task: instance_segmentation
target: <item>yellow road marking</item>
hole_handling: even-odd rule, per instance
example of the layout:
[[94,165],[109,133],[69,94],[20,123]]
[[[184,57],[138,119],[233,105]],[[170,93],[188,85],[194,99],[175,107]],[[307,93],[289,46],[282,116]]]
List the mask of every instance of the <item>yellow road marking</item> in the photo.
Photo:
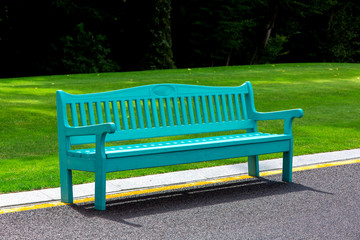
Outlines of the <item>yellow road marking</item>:
[[53,207],[66,205],[70,205],[70,204],[59,202],[54,202],[56,203],[51,203],[39,204],[27,206],[19,207],[8,209],[0,209],[0,214],[10,213],[15,212],[25,211],[38,209],[47,208]]
[[[247,175],[241,175],[239,176],[229,177],[211,180],[202,181],[190,183],[174,185],[166,186],[163,187],[132,191],[114,194],[110,194],[106,196],[106,199],[118,198],[122,197],[138,195],[166,191],[187,188],[191,187],[208,185],[218,183],[222,183],[245,179],[254,178]],[[0,209],[0,214],[32,210],[46,208],[68,205],[72,205],[65,203],[60,202],[51,203],[39,204],[14,208],[4,209]],[[354,160],[350,160],[334,162],[308,166],[298,167],[293,168],[293,172],[322,168],[359,163],[360,163],[360,159],[356,159]],[[282,170],[276,170],[272,171],[268,171],[260,173],[260,177],[279,174],[282,174]],[[80,199],[74,200],[74,204],[94,201],[94,197]]]

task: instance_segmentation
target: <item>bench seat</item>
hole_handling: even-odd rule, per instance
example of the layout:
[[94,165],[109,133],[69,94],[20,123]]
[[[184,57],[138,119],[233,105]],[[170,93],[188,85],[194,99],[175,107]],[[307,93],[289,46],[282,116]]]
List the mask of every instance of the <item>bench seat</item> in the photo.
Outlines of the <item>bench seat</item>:
[[[179,140],[158,142],[153,142],[140,144],[136,144],[116,146],[105,147],[106,158],[114,158],[132,156],[161,153],[200,149],[207,148],[212,148],[247,144],[278,141],[291,139],[290,135],[281,134],[273,134],[256,132],[254,133],[249,133],[219,136],[199,138]],[[68,150],[68,155],[73,157],[86,158],[95,158],[95,148],[89,149]]]

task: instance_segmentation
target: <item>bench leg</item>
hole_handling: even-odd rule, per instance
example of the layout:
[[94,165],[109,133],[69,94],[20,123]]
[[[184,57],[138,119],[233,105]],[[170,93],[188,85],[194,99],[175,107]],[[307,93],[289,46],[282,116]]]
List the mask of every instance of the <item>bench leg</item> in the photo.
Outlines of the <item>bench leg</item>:
[[97,171],[95,173],[95,209],[98,210],[105,210],[106,206],[106,172],[98,171]]
[[293,159],[293,155],[292,148],[290,151],[286,152],[283,153],[283,165],[282,180],[286,182],[292,182],[292,171]]
[[68,203],[73,203],[73,196],[72,177],[72,171],[62,167],[60,167],[60,176],[61,194],[61,202]]
[[259,163],[258,156],[256,155],[252,156],[248,156],[248,172],[249,176],[258,177],[259,177]]

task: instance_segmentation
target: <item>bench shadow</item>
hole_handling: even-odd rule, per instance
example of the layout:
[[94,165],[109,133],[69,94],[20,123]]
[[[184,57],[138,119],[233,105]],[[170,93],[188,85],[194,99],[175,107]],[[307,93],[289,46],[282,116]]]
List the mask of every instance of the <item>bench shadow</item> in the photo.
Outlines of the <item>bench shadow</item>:
[[298,183],[288,183],[261,178],[245,181],[235,181],[227,183],[215,184],[204,187],[196,187],[178,190],[173,190],[157,193],[148,194],[119,198],[106,201],[106,211],[95,211],[93,202],[87,203],[70,205],[74,210],[86,217],[93,218],[102,218],[139,228],[143,226],[126,221],[126,219],[182,210],[207,206],[237,201],[243,201],[245,200],[304,191],[311,191],[323,194],[333,194],[311,188]]

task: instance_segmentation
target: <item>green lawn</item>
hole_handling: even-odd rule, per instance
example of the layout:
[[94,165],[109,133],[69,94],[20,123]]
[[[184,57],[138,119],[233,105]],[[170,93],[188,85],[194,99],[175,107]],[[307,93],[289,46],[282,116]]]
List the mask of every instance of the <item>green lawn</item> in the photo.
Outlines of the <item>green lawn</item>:
[[[10,192],[55,187],[59,186],[55,92],[59,89],[72,93],[86,93],[104,91],[157,83],[177,83],[219,86],[235,86],[240,85],[246,81],[251,81],[254,88],[256,106],[258,111],[271,111],[295,108],[302,108],[304,112],[304,118],[294,120],[293,130],[294,134],[294,154],[298,155],[339,150],[360,148],[360,64],[346,64],[330,63],[314,64],[310,63],[300,64],[285,64],[207,68],[133,72],[30,77],[20,78],[0,79],[0,192]],[[236,163],[246,160],[242,158],[168,167],[108,174],[108,179],[134,176],[201,167]],[[278,121],[260,123],[259,130],[266,132],[281,132],[282,123]],[[95,181],[92,173],[74,172],[74,184]],[[262,159],[280,157],[280,153],[260,157]]]

